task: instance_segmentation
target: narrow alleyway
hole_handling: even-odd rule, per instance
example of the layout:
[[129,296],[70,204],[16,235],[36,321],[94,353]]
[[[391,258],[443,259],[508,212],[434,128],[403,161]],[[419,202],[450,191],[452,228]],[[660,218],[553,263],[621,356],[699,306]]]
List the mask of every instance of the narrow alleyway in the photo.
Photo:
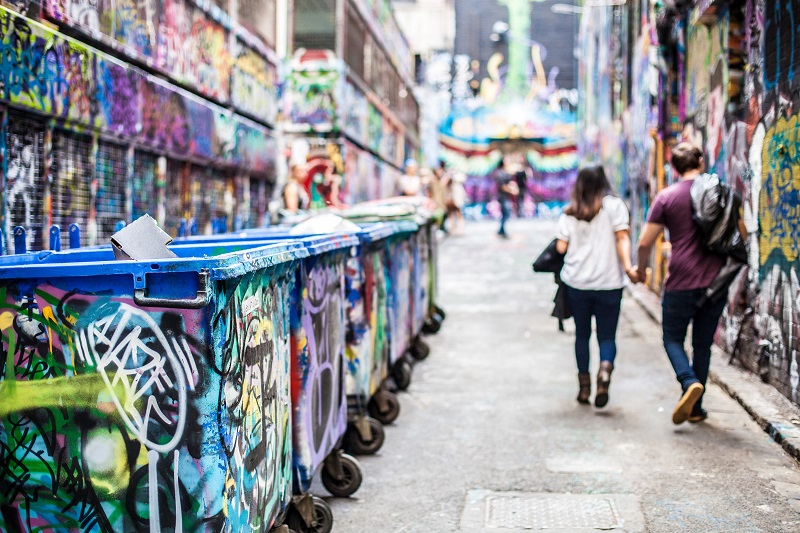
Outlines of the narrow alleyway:
[[[517,531],[497,527],[516,522],[519,531],[537,517],[536,509],[551,509],[551,525],[573,524],[567,528],[547,531],[593,531],[577,527],[579,510],[595,509],[585,525],[622,524],[616,531],[686,532],[800,532],[800,468],[749,419],[748,415],[716,386],[711,386],[705,402],[711,417],[704,424],[672,426],[671,412],[679,391],[660,344],[660,331],[630,298],[624,301],[619,338],[619,354],[608,408],[601,410],[576,404],[577,383],[571,335],[558,333],[556,321],[549,316],[554,288],[551,276],[531,273],[530,263],[554,234],[554,222],[516,221],[510,225],[511,240],[498,240],[493,223],[469,224],[466,236],[450,239],[442,246],[440,299],[449,316],[440,334],[429,339],[433,355],[416,367],[410,391],[401,395],[402,415],[386,432],[386,444],[377,456],[360,458],[366,479],[355,499],[332,499],[336,533],[464,532]],[[551,494],[550,504],[535,503],[542,493]],[[611,517],[604,516],[598,501],[610,509]]]

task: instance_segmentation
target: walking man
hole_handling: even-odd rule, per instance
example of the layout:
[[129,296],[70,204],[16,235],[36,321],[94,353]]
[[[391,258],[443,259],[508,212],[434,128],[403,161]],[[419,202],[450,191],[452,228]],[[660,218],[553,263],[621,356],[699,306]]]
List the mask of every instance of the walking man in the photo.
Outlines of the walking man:
[[[673,424],[680,424],[686,421],[697,423],[707,418],[707,413],[701,405],[709,370],[712,343],[725,303],[725,297],[701,305],[705,292],[724,264],[725,258],[707,251],[699,227],[694,223],[690,190],[694,179],[702,174],[704,163],[701,151],[690,143],[682,142],[672,149],[672,165],[681,178],[679,182],[663,190],[656,196],[640,238],[638,250],[638,276],[640,281],[645,282],[651,249],[666,227],[672,247],[668,276],[665,282],[662,305],[663,344],[682,389],[682,395],[673,412]],[[692,323],[692,342],[693,358],[691,365],[684,347],[688,326]]]
[[501,209],[501,220],[498,235],[503,238],[508,238],[505,227],[507,221],[510,217],[513,205],[513,200],[519,193],[519,189],[512,177],[505,169],[504,161],[501,159],[497,167],[495,177],[497,183],[498,199]]

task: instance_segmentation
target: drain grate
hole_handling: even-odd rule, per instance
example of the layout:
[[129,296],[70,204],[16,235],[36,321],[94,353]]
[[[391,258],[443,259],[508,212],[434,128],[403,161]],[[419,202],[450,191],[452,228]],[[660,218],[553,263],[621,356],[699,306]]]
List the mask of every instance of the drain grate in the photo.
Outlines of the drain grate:
[[501,492],[476,489],[468,491],[461,519],[461,531],[472,533],[517,533],[535,531],[545,531],[549,533],[585,533],[603,531],[638,533],[644,531],[644,520],[638,497],[632,494],[585,494],[518,492]]
[[568,495],[556,496],[533,495],[519,496],[521,495],[509,496],[488,496],[485,501],[485,527],[499,529],[529,529],[533,530],[575,528],[586,528],[606,530],[621,527],[620,518],[613,500],[605,497],[577,496]]

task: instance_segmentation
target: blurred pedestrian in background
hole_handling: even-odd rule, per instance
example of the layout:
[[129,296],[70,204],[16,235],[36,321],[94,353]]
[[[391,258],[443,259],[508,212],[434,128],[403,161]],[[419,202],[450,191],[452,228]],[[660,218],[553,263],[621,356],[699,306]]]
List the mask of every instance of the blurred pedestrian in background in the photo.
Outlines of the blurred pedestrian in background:
[[431,172],[428,180],[427,187],[429,197],[434,201],[438,209],[444,212],[440,227],[446,234],[448,231],[446,224],[448,215],[447,208],[447,193],[450,177],[445,167],[445,163],[441,160],[438,166]]
[[501,209],[501,220],[498,235],[503,238],[508,238],[505,226],[507,221],[510,217],[512,211],[514,198],[518,196],[519,192],[518,186],[516,182],[505,168],[505,162],[501,159],[495,172],[495,179],[497,184],[498,198]]
[[596,382],[595,407],[603,407],[608,403],[610,382],[617,352],[615,339],[620,313],[623,288],[629,279],[638,281],[638,274],[632,267],[629,228],[629,211],[621,198],[615,196],[601,166],[583,168],[579,171],[570,202],[558,221],[557,251],[565,255],[561,278],[567,289],[568,300],[576,326],[575,355],[578,368],[579,390],[577,401],[583,404],[589,403],[591,392],[590,359],[590,344],[593,316],[596,323],[596,333],[600,354],[600,363]]
[[464,184],[466,180],[465,174],[457,171],[451,173],[447,185],[446,201],[448,216],[450,223],[450,230],[452,234],[457,235],[463,233],[464,221],[463,211],[466,201],[467,194]]
[[408,159],[405,164],[404,174],[398,179],[398,187],[400,195],[405,196],[419,196],[423,195],[423,186],[417,162],[413,159]]
[[283,190],[283,208],[290,213],[296,213],[302,210],[308,210],[310,206],[310,197],[305,187],[307,179],[307,168],[305,163],[299,162],[294,162],[291,166],[287,182]]

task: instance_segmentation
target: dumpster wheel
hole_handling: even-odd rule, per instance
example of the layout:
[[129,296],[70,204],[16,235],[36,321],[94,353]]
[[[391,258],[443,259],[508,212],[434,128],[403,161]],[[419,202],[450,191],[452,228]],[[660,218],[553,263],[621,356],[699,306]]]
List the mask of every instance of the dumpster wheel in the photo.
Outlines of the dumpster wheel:
[[298,533],[331,533],[333,524],[333,515],[329,505],[326,501],[313,495],[314,518],[311,524],[307,524],[300,514],[297,512],[290,513],[287,522],[290,529]]
[[[389,391],[386,390],[377,392],[382,396],[382,402],[379,402],[374,396],[370,401],[368,405],[368,410],[371,417],[377,420],[384,425],[388,425],[394,422],[398,417],[400,413],[400,403],[397,395]],[[380,408],[383,403],[383,410]]]
[[395,364],[392,374],[398,390],[402,391],[406,390],[410,386],[412,373],[412,367],[410,363],[404,359]]
[[432,335],[438,333],[441,328],[442,321],[438,317],[438,315],[433,315],[426,319],[422,327],[422,332],[428,335]]
[[385,439],[385,432],[381,423],[374,418],[368,416],[367,420],[371,436],[366,439],[360,430],[355,425],[351,425],[348,429],[345,437],[347,450],[356,455],[371,455],[380,450],[384,443]]
[[413,356],[416,361],[421,361],[427,358],[430,354],[430,347],[421,338],[417,337],[412,343],[410,350],[411,355]]
[[440,323],[444,321],[446,317],[446,313],[440,306],[434,305],[434,310],[436,315],[438,316],[438,320]]
[[363,476],[361,468],[359,464],[355,458],[347,454],[342,453],[339,457],[339,461],[341,468],[339,480],[328,468],[323,468],[321,474],[321,479],[324,486],[334,497],[349,497],[357,491],[363,480]]

